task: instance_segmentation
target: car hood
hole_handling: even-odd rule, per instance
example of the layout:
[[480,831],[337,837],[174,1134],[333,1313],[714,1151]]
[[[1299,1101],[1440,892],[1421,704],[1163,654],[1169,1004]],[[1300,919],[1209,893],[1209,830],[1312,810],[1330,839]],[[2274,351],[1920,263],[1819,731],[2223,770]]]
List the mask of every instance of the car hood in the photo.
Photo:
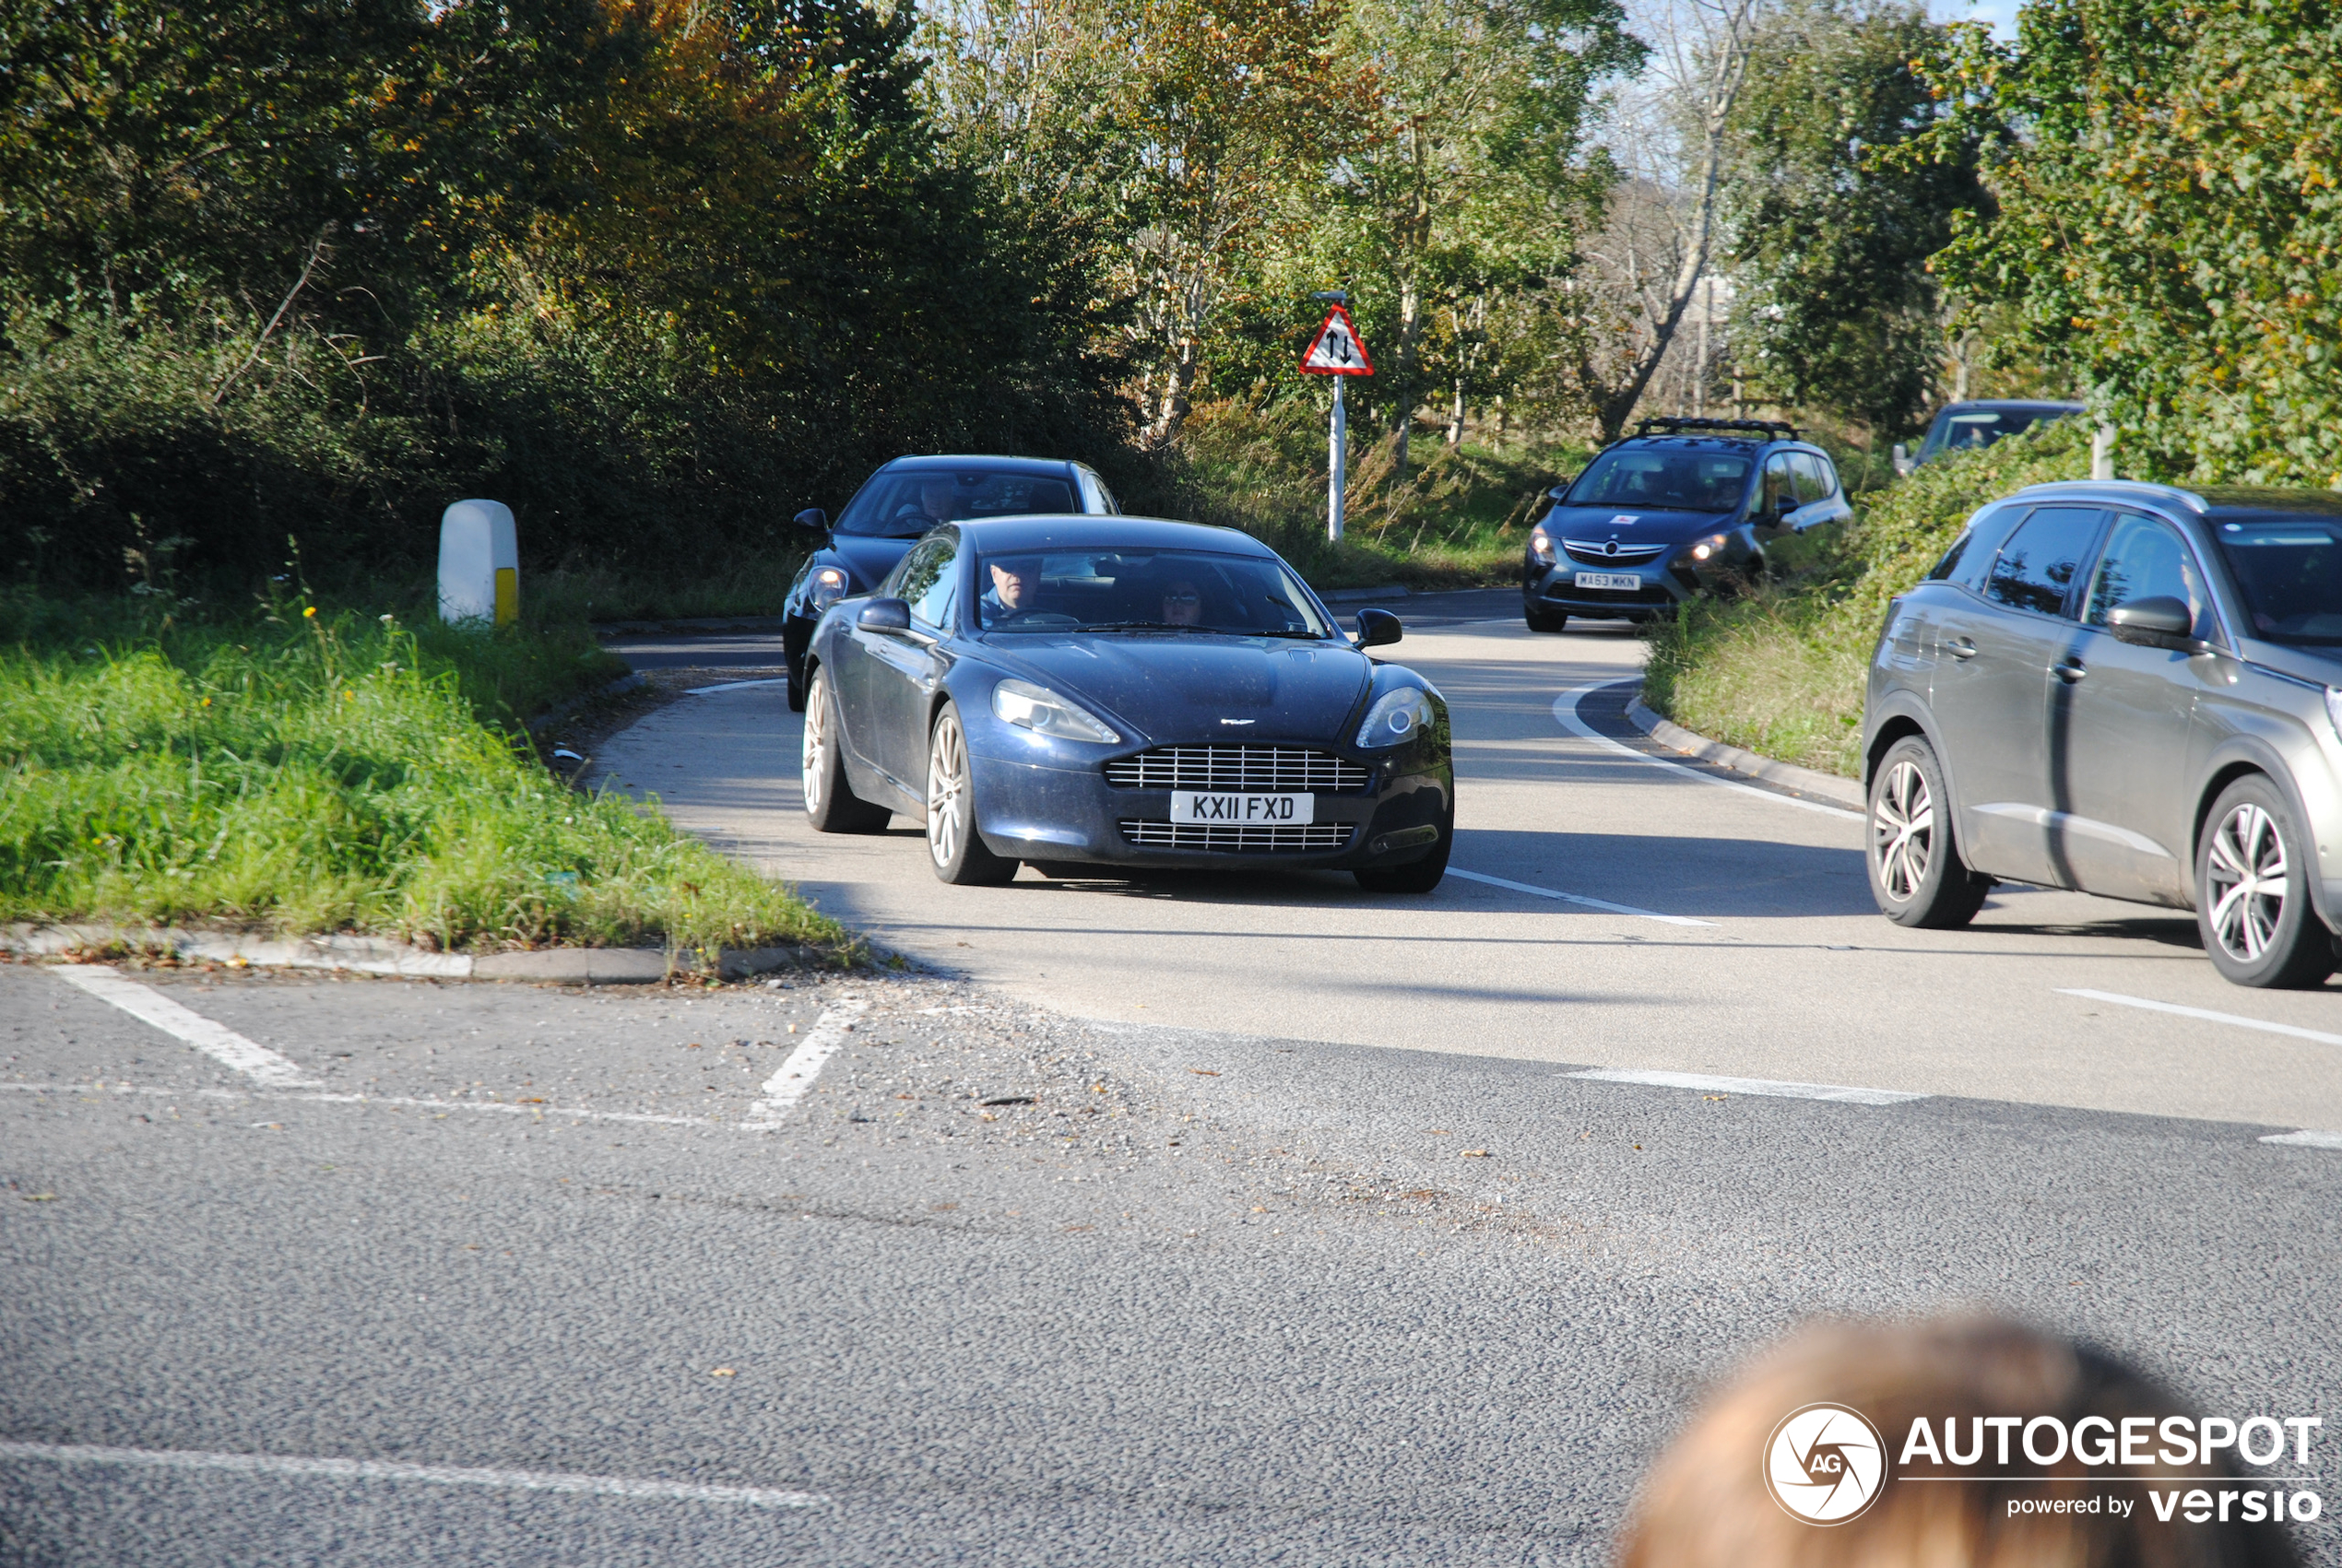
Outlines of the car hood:
[[849,591],[858,591],[876,586],[917,541],[916,537],[884,537],[834,533],[827,548],[843,560],[855,578]]
[[2307,682],[2332,687],[2342,687],[2342,648],[2296,646],[2254,639],[2247,640],[2241,650],[2249,662]]
[[999,666],[1098,707],[1106,715],[1153,742],[1336,741],[1371,681],[1372,660],[1343,643],[1183,633],[992,636],[983,643],[987,653]]
[[1556,506],[1547,515],[1543,524],[1549,535],[1561,538],[1604,542],[1615,538],[1622,544],[1676,545],[1735,525],[1736,511],[1703,513],[1638,509],[1620,506]]

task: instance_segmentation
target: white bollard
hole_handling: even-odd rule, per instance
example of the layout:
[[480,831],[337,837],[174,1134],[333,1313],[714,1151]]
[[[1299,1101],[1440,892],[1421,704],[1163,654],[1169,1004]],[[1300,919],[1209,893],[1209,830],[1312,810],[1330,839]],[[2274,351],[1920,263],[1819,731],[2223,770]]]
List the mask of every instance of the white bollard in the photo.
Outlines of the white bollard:
[[439,560],[439,609],[442,619],[451,624],[487,621],[499,626],[518,619],[516,530],[513,512],[502,502],[485,500],[464,500],[451,504],[443,515]]
[[2111,426],[2100,426],[2093,435],[2091,456],[2091,478],[2095,481],[2107,481],[2116,478],[2114,465],[2113,451],[2116,441],[2116,430]]

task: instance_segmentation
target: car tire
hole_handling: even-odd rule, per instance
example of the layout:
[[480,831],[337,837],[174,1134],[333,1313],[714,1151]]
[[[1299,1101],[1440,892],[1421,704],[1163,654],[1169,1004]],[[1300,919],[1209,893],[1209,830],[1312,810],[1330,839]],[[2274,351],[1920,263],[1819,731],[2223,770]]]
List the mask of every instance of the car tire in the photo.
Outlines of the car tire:
[[1969,870],[1958,855],[1941,766],[1928,741],[1909,736],[1891,746],[1875,769],[1871,786],[1865,858],[1873,896],[1881,912],[1900,925],[1947,930],[1967,925],[1980,910],[1992,885],[1991,878]]
[[2335,970],[2335,942],[2312,905],[2308,884],[2309,856],[2291,806],[2268,778],[2255,774],[2238,779],[2221,793],[2207,819],[2196,853],[2197,922],[2207,955],[2224,978],[2236,984],[2262,989],[2315,986]]
[[817,667],[810,678],[801,748],[801,789],[807,818],[817,831],[836,833],[872,832],[885,829],[892,812],[853,795],[841,756],[842,733],[835,697],[827,671]]
[[1416,861],[1390,867],[1358,867],[1352,872],[1359,887],[1366,892],[1419,895],[1433,891],[1444,878],[1451,850],[1453,832],[1452,808],[1439,826],[1439,836],[1427,854]]
[[1525,609],[1525,621],[1530,631],[1540,633],[1557,633],[1564,631],[1568,618],[1567,613],[1534,607]]
[[964,731],[954,706],[947,701],[939,711],[930,728],[927,795],[927,837],[932,867],[940,880],[953,885],[997,885],[1012,879],[1020,862],[996,855],[985,846],[976,830],[973,780]]
[[793,712],[804,712],[807,706],[808,695],[801,663],[788,663],[787,666],[786,694],[788,709]]

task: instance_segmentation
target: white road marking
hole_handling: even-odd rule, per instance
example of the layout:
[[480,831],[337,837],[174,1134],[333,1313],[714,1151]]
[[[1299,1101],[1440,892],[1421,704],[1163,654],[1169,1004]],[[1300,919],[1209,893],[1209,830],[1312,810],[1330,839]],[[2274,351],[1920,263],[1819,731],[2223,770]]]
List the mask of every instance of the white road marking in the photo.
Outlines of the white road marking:
[[2058,993],[2132,1008],[2165,1013],[2312,1041],[2323,1043],[2342,1045],[2342,1035],[2241,1016],[2090,989],[2057,988]]
[[272,1087],[315,1087],[319,1082],[286,1057],[192,1011],[157,991],[124,979],[109,967],[88,965],[63,965],[49,971],[73,985],[181,1040],[232,1068]]
[[845,998],[822,1012],[806,1037],[763,1086],[763,1098],[749,1112],[749,1126],[775,1126],[810,1090],[827,1060],[841,1047],[855,1020],[867,1009],[868,1002],[858,998]]
[[725,1122],[716,1118],[587,1110],[551,1105],[498,1102],[471,1102],[349,1092],[302,1092],[240,1091],[212,1088],[183,1089],[105,1083],[101,1080],[91,1084],[0,1082],[0,1091],[85,1095],[95,1093],[179,1099],[285,1102],[326,1104],[373,1105],[428,1109],[443,1113],[457,1111],[677,1126],[737,1128],[742,1124]]
[[1716,776],[1685,765],[1653,757],[1596,732],[1577,714],[1577,704],[1581,698],[1603,689],[1638,682],[1615,680],[1591,684],[1564,691],[1555,700],[1552,709],[1556,721],[1569,732],[1600,747],[1638,762],[1674,772],[1710,785],[1734,791],[1780,804],[1858,821],[1867,820],[1863,813],[1824,803],[1796,797]]
[[714,693],[744,689],[787,685],[787,678],[783,677],[722,683],[692,689],[687,689],[685,694],[695,695]]
[[1544,898],[1569,902],[1614,914],[1682,926],[1712,927],[1715,923],[1689,917],[1670,915],[1581,895],[1568,893],[1463,869],[1449,865],[1447,875]]
[[753,1487],[696,1484],[609,1476],[435,1466],[373,1460],[0,1442],[0,1460],[125,1466],[266,1475],[317,1476],[342,1480],[384,1480],[675,1501],[735,1503],[771,1508],[807,1508],[831,1501],[819,1493]]
[[2265,1136],[2258,1140],[2264,1143],[2335,1149],[2342,1149],[2342,1132],[2311,1129],[2305,1129],[2285,1134]]
[[1932,1098],[1926,1093],[1652,1070],[1595,1068],[1563,1075],[1572,1079],[1756,1095],[1873,1105],[1896,1105]]

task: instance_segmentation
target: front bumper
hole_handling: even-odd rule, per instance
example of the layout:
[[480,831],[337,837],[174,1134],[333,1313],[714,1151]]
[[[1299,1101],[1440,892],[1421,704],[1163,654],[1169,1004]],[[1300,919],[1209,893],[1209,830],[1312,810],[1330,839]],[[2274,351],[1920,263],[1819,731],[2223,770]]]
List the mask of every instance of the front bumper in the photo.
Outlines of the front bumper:
[[[1522,583],[1524,611],[1561,612],[1582,619],[1620,619],[1641,623],[1672,616],[1684,600],[1716,592],[1748,569],[1748,558],[1739,554],[1721,555],[1697,565],[1676,549],[1649,561],[1636,565],[1581,562],[1566,557],[1549,568],[1532,558],[1524,561]],[[1638,575],[1640,586],[1633,590],[1581,588],[1574,581],[1579,572]]]
[[1114,786],[1099,768],[1069,768],[972,755],[979,836],[995,854],[1015,859],[1151,867],[1346,868],[1404,866],[1430,853],[1442,828],[1452,821],[1452,768],[1446,755],[1372,763],[1369,784],[1362,792],[1313,792],[1314,829],[1212,828],[1203,845],[1192,842],[1206,830],[1169,823],[1171,790]]

